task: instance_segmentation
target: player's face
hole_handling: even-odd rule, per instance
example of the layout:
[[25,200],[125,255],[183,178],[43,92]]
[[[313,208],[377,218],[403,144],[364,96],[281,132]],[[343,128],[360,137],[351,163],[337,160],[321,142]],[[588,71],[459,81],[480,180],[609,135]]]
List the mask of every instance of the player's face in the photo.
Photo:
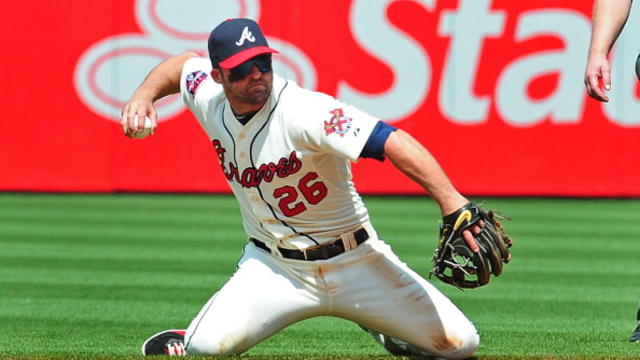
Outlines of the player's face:
[[271,66],[271,56],[268,54],[255,57],[231,69],[220,69],[221,81],[227,97],[246,105],[263,105],[271,93],[273,76]]

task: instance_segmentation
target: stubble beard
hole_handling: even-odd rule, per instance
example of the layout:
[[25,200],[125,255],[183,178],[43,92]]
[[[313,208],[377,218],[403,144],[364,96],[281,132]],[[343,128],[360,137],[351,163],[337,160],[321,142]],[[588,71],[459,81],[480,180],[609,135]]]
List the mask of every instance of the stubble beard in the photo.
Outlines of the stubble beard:
[[[237,102],[248,105],[262,105],[269,97],[272,90],[272,84],[270,81],[258,80],[250,84],[244,89],[240,90],[234,87],[232,83],[227,80],[222,84],[226,94],[233,97]],[[251,85],[256,83],[261,83],[265,86],[262,88],[256,88]]]
[[271,93],[272,87],[267,82],[264,89],[254,89],[256,90],[249,89],[239,96],[239,100],[245,103],[255,105],[263,103],[268,99]]

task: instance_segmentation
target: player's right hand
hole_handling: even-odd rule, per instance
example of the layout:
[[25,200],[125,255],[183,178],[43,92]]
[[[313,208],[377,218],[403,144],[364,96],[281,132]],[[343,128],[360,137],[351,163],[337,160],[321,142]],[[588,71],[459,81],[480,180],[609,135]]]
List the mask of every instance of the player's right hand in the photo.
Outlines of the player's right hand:
[[[136,133],[144,131],[144,119],[147,117],[151,118],[153,131],[157,126],[157,113],[152,102],[143,100],[133,97],[123,108],[120,124],[124,135],[128,137],[134,137]],[[142,119],[138,121],[137,119]]]
[[595,53],[590,53],[585,71],[584,80],[585,85],[588,95],[599,101],[608,102],[609,99],[605,92],[611,89],[611,74],[610,65],[608,60],[606,54],[593,52]]

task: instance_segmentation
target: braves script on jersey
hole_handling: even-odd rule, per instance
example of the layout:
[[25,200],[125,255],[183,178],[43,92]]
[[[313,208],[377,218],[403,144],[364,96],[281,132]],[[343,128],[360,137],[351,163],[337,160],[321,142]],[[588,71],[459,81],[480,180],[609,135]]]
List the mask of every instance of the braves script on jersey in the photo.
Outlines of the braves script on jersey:
[[302,89],[293,82],[274,75],[273,91],[266,104],[246,125],[242,125],[235,117],[224,95],[222,86],[214,82],[210,75],[211,65],[208,59],[195,58],[188,61],[183,68],[181,86],[183,99],[208,134],[223,171],[240,205],[247,234],[270,245],[288,248],[304,248],[335,239],[341,234],[358,228],[368,221],[368,214],[351,181],[350,161],[356,161],[378,120],[327,95]]

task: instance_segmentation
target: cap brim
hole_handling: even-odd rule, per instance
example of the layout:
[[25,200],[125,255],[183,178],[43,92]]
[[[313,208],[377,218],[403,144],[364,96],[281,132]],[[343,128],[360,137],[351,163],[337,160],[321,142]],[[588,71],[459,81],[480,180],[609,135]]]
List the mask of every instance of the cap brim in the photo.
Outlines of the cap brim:
[[223,61],[219,62],[219,66],[222,68],[230,69],[235,67],[247,60],[251,58],[262,54],[271,53],[278,53],[278,51],[273,49],[266,46],[258,46],[243,51],[236,54],[228,58]]

